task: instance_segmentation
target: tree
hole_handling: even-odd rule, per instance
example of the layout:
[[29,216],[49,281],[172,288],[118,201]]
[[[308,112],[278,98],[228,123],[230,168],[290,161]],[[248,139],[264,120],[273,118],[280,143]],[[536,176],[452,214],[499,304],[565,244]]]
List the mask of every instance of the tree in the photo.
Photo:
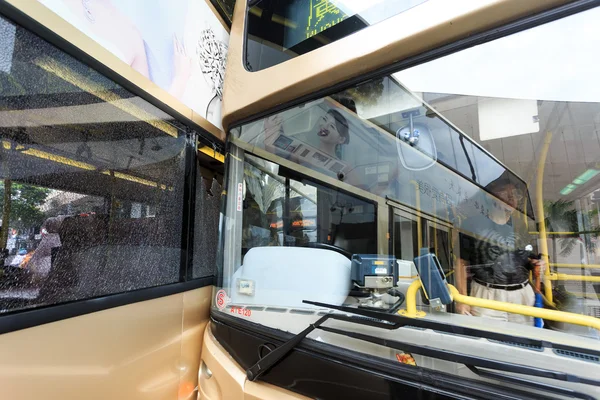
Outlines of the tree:
[[6,248],[8,236],[8,228],[11,227],[21,231],[26,231],[39,226],[45,221],[45,214],[40,210],[40,206],[44,204],[50,191],[49,189],[31,185],[12,182],[6,178],[0,185],[0,196],[3,200],[2,209],[3,207],[2,235],[0,235],[0,247]]
[[9,179],[4,179],[2,187],[2,196],[3,200],[2,207],[2,224],[0,230],[0,249],[5,249],[7,244],[9,227],[9,223],[11,211],[11,203],[12,181]]
[[364,83],[360,85],[346,91],[345,94],[352,98],[355,102],[360,104],[364,106],[371,106],[379,104],[382,100],[384,89],[384,80],[389,78],[379,78]]
[[[578,242],[578,235],[576,234],[579,230],[578,216],[573,201],[558,200],[553,202],[546,202],[544,208],[546,228],[547,232],[576,232],[566,237],[561,237],[560,246],[560,255],[564,257],[568,256],[573,250]],[[588,239],[591,237],[596,237],[600,235],[600,228],[597,226],[591,226],[586,229],[587,233],[585,236],[586,244],[586,248],[591,251],[595,251],[595,243]],[[591,221],[593,216],[598,212],[595,210],[589,213],[587,220]]]

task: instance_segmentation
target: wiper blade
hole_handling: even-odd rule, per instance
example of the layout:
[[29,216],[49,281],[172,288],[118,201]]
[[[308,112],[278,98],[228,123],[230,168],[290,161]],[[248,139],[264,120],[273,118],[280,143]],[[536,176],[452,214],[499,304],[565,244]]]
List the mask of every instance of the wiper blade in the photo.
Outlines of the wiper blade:
[[600,351],[561,344],[553,342],[545,341],[484,330],[480,329],[465,327],[427,319],[406,317],[398,314],[392,314],[374,311],[368,309],[334,305],[325,303],[304,300],[303,303],[345,312],[381,320],[393,324],[401,324],[401,326],[411,326],[419,328],[429,329],[452,334],[488,339],[502,342],[506,342],[541,348],[560,349],[568,351],[579,352],[600,357]]
[[571,398],[577,398],[585,400],[596,400],[593,396],[583,393],[549,384],[537,382],[522,378],[502,374],[485,370],[483,370],[471,365],[466,365],[472,372],[481,377],[494,379],[511,383],[543,391],[547,391],[556,394],[567,396]]
[[370,326],[390,330],[396,329],[404,325],[397,323],[391,323],[377,319],[356,317],[337,314],[328,314],[325,315],[289,340],[263,357],[246,371],[247,378],[251,381],[255,380],[267,371],[283,358],[309,334],[314,330],[320,328],[323,323],[329,319],[333,319],[338,320],[357,323],[363,325]]
[[600,386],[600,381],[566,373],[550,370],[543,368],[534,367],[502,361],[446,350],[425,346],[418,345],[359,333],[346,331],[336,328],[320,327],[321,330],[345,336],[375,344],[424,356],[462,364],[466,366],[472,366],[493,369],[508,372],[522,374],[568,382],[584,384],[595,386]]
[[[305,303],[338,309],[351,313],[362,314],[369,314],[362,317],[331,313],[323,316],[305,329],[260,359],[246,371],[247,378],[252,382],[257,379],[285,357],[309,334],[316,329],[399,350],[452,362],[463,364],[479,375],[518,384],[524,385],[537,390],[566,395],[587,400],[592,398],[585,394],[538,382],[530,382],[526,380],[478,369],[480,368],[494,369],[495,370],[594,386],[600,386],[600,381],[557,371],[497,360],[425,346],[353,332],[322,326],[327,320],[332,319],[390,330],[394,330],[404,326],[416,326],[415,322],[420,323],[424,321],[405,317],[375,313],[371,311],[341,306],[334,306],[316,302],[304,301]],[[438,330],[440,325],[448,325],[426,320],[429,329],[433,323]],[[488,331],[471,330],[471,333]],[[513,336],[505,335],[510,337],[514,341]],[[372,317],[372,312],[377,316]]]

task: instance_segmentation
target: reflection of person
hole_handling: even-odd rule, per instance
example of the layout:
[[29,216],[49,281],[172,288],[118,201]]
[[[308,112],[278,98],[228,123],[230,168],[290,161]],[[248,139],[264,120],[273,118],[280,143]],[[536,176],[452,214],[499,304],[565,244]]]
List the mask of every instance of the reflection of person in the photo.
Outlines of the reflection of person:
[[[348,144],[350,140],[348,123],[345,117],[338,111],[334,109],[329,109],[318,121],[315,127],[317,141],[317,149],[334,159],[342,159],[342,146]],[[281,114],[276,114],[265,119],[264,126],[264,137],[265,143],[272,143],[276,135],[284,134],[283,125]],[[270,151],[278,153],[274,150],[270,144],[265,147]]]
[[56,217],[48,218],[43,224],[40,230],[42,234],[42,238],[28,265],[28,269],[32,272],[34,285],[39,286],[46,279],[51,267],[51,261],[52,249],[61,245],[59,230],[65,216],[60,216]]
[[149,77],[147,58],[143,40],[141,35],[130,19],[121,13],[114,5],[111,0],[41,0],[47,7],[97,42],[116,56],[146,77]]
[[345,117],[337,110],[331,109],[321,118],[317,124],[317,134],[320,140],[320,150],[335,158],[341,159],[342,151],[342,146],[348,144],[350,140],[348,123]]
[[[526,242],[512,226],[511,214],[517,207],[521,194],[507,176],[503,175],[485,187],[504,202],[496,202],[496,207],[492,209],[489,216],[480,215],[466,219],[460,228],[466,233],[461,233],[461,259],[456,269],[456,280],[457,288],[461,294],[467,294],[467,268],[472,276],[470,296],[475,297],[530,306],[534,305],[535,298],[534,291],[529,282],[529,273],[533,268],[543,266],[543,261],[529,259],[525,248]],[[525,324],[533,326],[533,320],[529,317],[457,303],[456,310],[460,314],[472,315]]]

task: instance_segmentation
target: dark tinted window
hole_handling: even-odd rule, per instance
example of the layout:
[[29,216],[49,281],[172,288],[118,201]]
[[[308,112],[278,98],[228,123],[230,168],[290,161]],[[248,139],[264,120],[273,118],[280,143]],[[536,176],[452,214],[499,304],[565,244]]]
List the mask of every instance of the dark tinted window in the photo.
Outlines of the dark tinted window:
[[289,179],[286,172],[273,173],[274,164],[246,154],[247,161],[245,165],[245,191],[243,205],[242,254],[254,247],[263,246],[307,246],[317,243],[333,245],[350,253],[377,253],[376,232],[376,217],[374,204],[301,178]]
[[293,0],[289,1],[269,0],[262,0],[251,6],[248,11],[246,24],[247,30],[246,52],[248,70],[255,71],[267,68],[335,41],[422,3],[427,0],[382,0],[373,2],[340,0]]
[[0,247],[5,249],[0,266],[0,312],[99,296],[176,282],[180,272],[184,171],[185,131],[169,116],[27,31],[0,18],[4,33],[0,45],[0,130],[2,229],[0,233]]
[[228,25],[231,25],[232,21],[235,4],[236,0],[210,0],[213,5],[214,5],[216,9],[223,18]]
[[197,175],[196,188],[195,221],[192,278],[197,278],[215,275],[216,269],[216,261],[218,241],[219,216],[222,187],[217,180],[212,177],[210,173],[204,173],[202,168]]

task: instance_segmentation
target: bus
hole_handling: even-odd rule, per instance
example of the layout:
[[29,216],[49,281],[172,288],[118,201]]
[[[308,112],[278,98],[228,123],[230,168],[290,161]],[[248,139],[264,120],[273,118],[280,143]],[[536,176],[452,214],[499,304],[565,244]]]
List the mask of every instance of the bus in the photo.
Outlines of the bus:
[[600,184],[598,78],[592,71],[600,38],[598,1],[494,1],[454,2],[431,0],[358,2],[349,0],[261,1],[237,2],[233,11],[222,115],[227,136],[217,275],[209,325],[204,335],[199,391],[203,398],[348,398],[591,399],[600,397],[600,339],[598,239],[600,221],[596,193]]
[[[203,332],[209,320],[217,253],[220,197],[223,181],[223,132],[220,127],[221,84],[213,79],[222,75],[229,28],[211,3],[203,1],[151,1],[1,1],[0,6],[0,349],[0,399],[196,399]],[[207,56],[219,58],[220,63],[212,62],[210,74],[192,62],[200,37],[211,41],[206,46],[218,45]]]

